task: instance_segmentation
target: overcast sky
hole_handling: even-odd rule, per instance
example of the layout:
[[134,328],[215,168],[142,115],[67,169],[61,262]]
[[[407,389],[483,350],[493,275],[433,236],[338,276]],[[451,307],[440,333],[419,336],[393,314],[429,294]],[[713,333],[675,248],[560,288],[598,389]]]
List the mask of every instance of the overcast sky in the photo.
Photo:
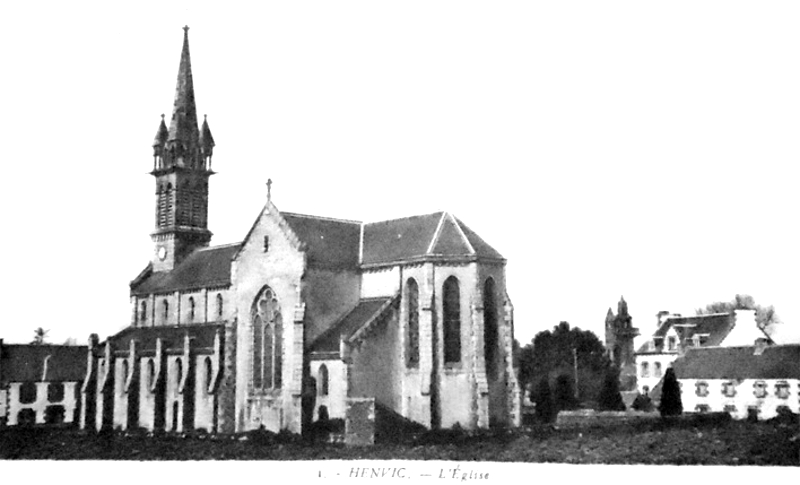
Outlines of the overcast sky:
[[273,201],[283,211],[373,221],[444,210],[454,213],[506,257],[508,292],[514,303],[517,338],[523,342],[563,321],[602,334],[605,313],[624,294],[636,326],[650,334],[659,309],[691,314],[695,308],[745,292],[777,310],[787,334],[800,339],[799,173],[800,149],[800,10],[799,3],[726,1],[388,2],[271,2],[259,7],[131,2],[124,8],[103,3],[11,3],[0,6],[0,135],[4,173],[1,182],[4,311],[0,337],[11,343],[31,340],[35,327],[49,329],[51,342],[113,334],[129,323],[128,284],[151,259],[155,208],[151,145],[162,113],[171,113],[184,24],[188,24],[198,112],[207,115],[216,143],[208,220],[215,245],[242,240],[266,199],[266,179],[273,178]]

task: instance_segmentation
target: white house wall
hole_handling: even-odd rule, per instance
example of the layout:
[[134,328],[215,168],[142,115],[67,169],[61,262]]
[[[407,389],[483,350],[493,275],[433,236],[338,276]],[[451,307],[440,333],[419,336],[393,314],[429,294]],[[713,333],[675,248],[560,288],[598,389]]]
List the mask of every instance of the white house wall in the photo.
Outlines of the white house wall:
[[[779,406],[786,406],[794,413],[800,413],[800,405],[798,401],[800,394],[799,386],[800,380],[794,379],[747,379],[739,381],[733,380],[736,384],[736,394],[732,397],[728,397],[723,394],[723,383],[732,381],[728,379],[679,379],[681,386],[681,396],[684,412],[692,412],[697,410],[697,406],[702,405],[708,406],[710,412],[721,412],[726,410],[724,406],[729,405],[735,406],[736,410],[728,412],[736,419],[743,419],[748,417],[748,407],[758,407],[758,419],[769,419],[776,416]],[[785,382],[789,384],[788,398],[783,399],[777,396],[775,385],[780,382]],[[756,397],[754,384],[763,381],[766,385],[766,395],[762,398]],[[706,397],[696,396],[697,382],[705,382],[708,386],[708,393]]]

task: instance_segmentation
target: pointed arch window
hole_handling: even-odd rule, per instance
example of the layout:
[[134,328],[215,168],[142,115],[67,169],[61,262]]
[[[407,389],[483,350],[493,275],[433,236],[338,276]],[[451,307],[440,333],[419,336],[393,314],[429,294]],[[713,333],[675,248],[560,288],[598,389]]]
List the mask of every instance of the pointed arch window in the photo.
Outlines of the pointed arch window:
[[147,384],[150,388],[154,385],[155,381],[155,364],[153,359],[148,359],[147,364]]
[[266,287],[262,291],[254,303],[252,311],[253,333],[253,353],[252,384],[255,389],[280,389],[282,382],[281,376],[282,368],[282,317],[276,295],[270,288]]
[[223,298],[222,296],[219,292],[216,296],[216,309],[217,319],[221,321],[223,314]]
[[173,216],[174,196],[174,192],[171,183],[168,183],[165,192],[164,196],[165,200],[163,217],[165,222],[164,223],[165,226],[168,226],[172,224],[174,219]]
[[456,363],[461,361],[461,332],[460,309],[460,292],[458,279],[454,276],[450,276],[445,282],[443,288],[443,292],[444,298],[443,303],[444,331],[444,363]]
[[483,294],[484,302],[484,355],[487,375],[493,376],[496,371],[496,362],[498,351],[498,322],[494,280],[489,278],[485,281]]
[[322,364],[319,369],[318,373],[319,377],[318,382],[319,382],[318,389],[320,396],[327,396],[329,393],[329,374],[327,366],[324,364]]
[[145,324],[147,321],[147,302],[145,301],[141,301],[140,306],[140,317],[139,319],[141,324]]
[[165,186],[163,184],[158,186],[157,191],[157,219],[158,227],[163,227],[167,225],[167,201],[168,193]]
[[162,320],[163,318],[162,324],[166,325],[168,321],[169,315],[169,304],[168,300],[164,299],[162,302]]
[[121,371],[121,378],[123,382],[123,386],[128,377],[129,373],[129,366],[127,358],[122,360]]
[[183,376],[183,369],[182,360],[179,358],[175,360],[175,378],[176,386],[180,386]]
[[189,324],[194,322],[195,314],[195,301],[193,297],[189,297],[188,301],[189,311],[188,320]]
[[406,284],[406,294],[408,321],[406,329],[406,366],[409,368],[417,368],[419,365],[419,292],[417,283],[413,278],[409,278]]

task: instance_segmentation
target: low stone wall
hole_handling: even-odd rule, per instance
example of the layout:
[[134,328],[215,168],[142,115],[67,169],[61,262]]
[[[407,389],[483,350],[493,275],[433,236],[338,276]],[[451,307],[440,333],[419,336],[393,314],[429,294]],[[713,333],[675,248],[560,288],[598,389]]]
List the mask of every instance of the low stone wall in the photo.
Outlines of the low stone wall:
[[344,440],[346,445],[364,446],[374,444],[375,430],[375,402],[374,398],[347,398],[346,403],[345,434]]
[[658,412],[622,411],[605,411],[583,410],[577,410],[573,411],[562,411],[558,413],[556,421],[556,426],[561,427],[576,427],[599,426],[606,426],[639,422],[658,419],[660,416]]

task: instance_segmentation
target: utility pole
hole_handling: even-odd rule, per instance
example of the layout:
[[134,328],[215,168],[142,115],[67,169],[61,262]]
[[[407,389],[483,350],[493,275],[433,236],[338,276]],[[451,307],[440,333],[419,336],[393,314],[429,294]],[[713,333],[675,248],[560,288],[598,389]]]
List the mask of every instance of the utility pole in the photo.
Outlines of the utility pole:
[[574,392],[576,401],[578,398],[579,393],[578,390],[578,370],[577,349],[573,347],[574,367],[574,375],[575,387]]

